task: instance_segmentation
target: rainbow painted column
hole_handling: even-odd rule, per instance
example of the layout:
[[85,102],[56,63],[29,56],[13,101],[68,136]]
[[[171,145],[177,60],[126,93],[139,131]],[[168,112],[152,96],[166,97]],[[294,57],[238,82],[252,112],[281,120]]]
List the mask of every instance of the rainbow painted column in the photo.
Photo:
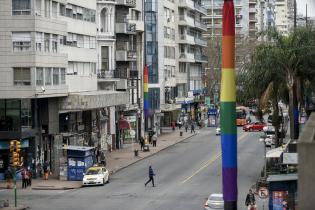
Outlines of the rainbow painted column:
[[224,0],[223,11],[223,19],[222,42],[222,63],[221,86],[221,109],[220,113],[221,131],[222,166],[223,195],[224,201],[224,210],[237,210],[237,139],[236,116],[236,96],[235,73],[235,20],[233,0]]
[[145,129],[147,125],[146,124],[148,122],[146,122],[149,116],[149,107],[148,90],[148,67],[146,64],[144,68],[143,79],[143,92],[144,90],[143,103],[144,103],[143,106],[145,122],[145,127]]

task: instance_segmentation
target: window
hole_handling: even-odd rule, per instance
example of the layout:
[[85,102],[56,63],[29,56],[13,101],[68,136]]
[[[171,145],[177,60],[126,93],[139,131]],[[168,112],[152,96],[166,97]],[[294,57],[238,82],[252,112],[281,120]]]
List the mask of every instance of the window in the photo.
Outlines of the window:
[[52,3],[52,17],[56,17],[55,18],[57,17],[57,13],[58,3],[54,1]]
[[44,9],[45,15],[45,17],[50,17],[50,9],[51,11],[50,6],[50,0],[44,0],[45,6],[44,7],[45,11]]
[[12,15],[30,15],[31,13],[31,0],[12,0]]
[[43,68],[39,67],[37,67],[36,70],[36,84],[37,86],[41,86],[43,85],[43,81],[44,75]]
[[56,35],[52,35],[52,52],[56,53],[57,52],[58,44],[58,36]]
[[45,32],[44,37],[44,42],[45,52],[49,52],[50,50],[50,34],[46,34]]
[[53,85],[59,85],[59,68],[53,68]]
[[15,52],[19,52],[30,51],[31,49],[31,33],[29,32],[13,32],[12,35],[13,51]]
[[60,71],[60,84],[66,84],[66,77],[65,79],[66,72],[65,68],[61,68]]
[[101,65],[101,69],[107,71],[105,70],[109,70],[109,47],[107,46],[102,46],[101,49],[101,57],[102,61]]
[[180,62],[179,65],[179,72],[184,73],[186,73],[186,63],[184,63]]
[[174,59],[175,57],[175,47],[173,47],[165,46],[164,49],[164,56],[165,58],[169,58]]
[[51,81],[52,72],[51,68],[45,68],[45,85],[51,85],[52,84]]
[[66,16],[66,6],[65,5],[60,3],[59,6],[59,12],[60,16]]
[[42,51],[42,41],[43,43],[42,37],[42,33],[38,32],[36,32],[36,51]]
[[36,0],[35,5],[35,14],[36,16],[40,16],[41,14],[41,0]]
[[13,70],[13,79],[14,85],[24,85],[28,86],[31,85],[31,69],[29,68],[18,67],[14,67]]

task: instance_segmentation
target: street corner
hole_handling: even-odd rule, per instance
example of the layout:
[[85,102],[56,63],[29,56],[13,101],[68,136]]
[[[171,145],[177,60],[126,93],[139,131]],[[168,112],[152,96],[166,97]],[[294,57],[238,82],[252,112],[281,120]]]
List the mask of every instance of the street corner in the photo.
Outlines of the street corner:
[[35,185],[30,189],[34,190],[67,190],[78,189],[82,187],[82,185],[81,181],[66,181],[53,180],[49,181],[41,182]]

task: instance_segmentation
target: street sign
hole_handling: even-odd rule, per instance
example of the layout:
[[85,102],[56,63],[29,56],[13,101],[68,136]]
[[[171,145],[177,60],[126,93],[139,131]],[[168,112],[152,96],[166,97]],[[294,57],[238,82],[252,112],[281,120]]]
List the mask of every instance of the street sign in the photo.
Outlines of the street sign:
[[259,198],[263,199],[267,199],[269,195],[268,189],[265,187],[260,187],[258,191],[258,194]]

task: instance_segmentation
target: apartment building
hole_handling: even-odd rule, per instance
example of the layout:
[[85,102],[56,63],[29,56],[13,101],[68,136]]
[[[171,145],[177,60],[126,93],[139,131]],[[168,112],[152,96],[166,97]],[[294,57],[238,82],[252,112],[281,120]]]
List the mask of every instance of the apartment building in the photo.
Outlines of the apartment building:
[[258,1],[256,6],[257,8],[257,22],[256,26],[259,32],[267,30],[270,27],[274,27],[275,25],[275,0],[260,0],[262,1]]
[[[141,75],[133,70],[141,69],[143,64],[142,46],[135,43],[141,43],[143,28],[143,23],[141,15],[142,7],[142,1],[122,0],[15,0],[3,0],[0,9],[1,14],[0,23],[0,75],[0,143],[1,157],[4,162],[3,170],[7,168],[9,163],[9,141],[13,139],[20,139],[22,146],[22,154],[25,164],[29,166],[36,172],[36,166],[46,161],[50,163],[53,172],[59,175],[59,149],[64,145],[91,146],[103,150],[119,147],[124,136],[128,136],[119,127],[118,121],[122,113],[133,111],[129,118],[137,129],[135,118],[140,117],[138,105],[141,97],[140,91]],[[131,28],[129,21],[134,21],[136,26],[134,31],[130,32]],[[124,18],[119,19],[123,11]]]
[[[148,126],[148,128],[155,128],[159,134],[160,126],[170,126],[171,121],[176,121],[182,109],[185,112],[190,111],[190,104],[194,102],[192,93],[202,88],[201,78],[202,66],[208,60],[203,56],[202,48],[207,46],[206,41],[201,37],[201,33],[206,30],[206,26],[202,22],[201,16],[205,15],[206,11],[201,5],[201,1],[187,0],[178,0],[180,1],[169,0],[157,1],[149,0],[145,2],[146,6],[145,16],[146,34],[146,61],[149,71],[149,102],[151,111]],[[189,92],[191,97],[187,96]]]
[[275,25],[277,29],[280,33],[284,35],[288,35],[290,31],[291,30],[292,30],[294,23],[294,0],[275,0]]

